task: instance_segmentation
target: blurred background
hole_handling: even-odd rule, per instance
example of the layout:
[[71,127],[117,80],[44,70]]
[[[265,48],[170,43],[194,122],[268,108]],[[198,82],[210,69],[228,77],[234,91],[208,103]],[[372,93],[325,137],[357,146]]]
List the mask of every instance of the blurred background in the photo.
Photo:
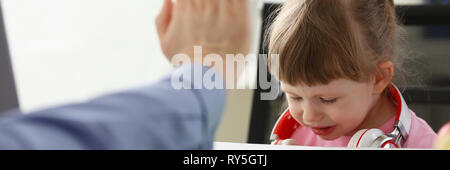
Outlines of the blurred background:
[[[161,52],[154,24],[154,20],[162,4],[161,0],[17,0],[1,0],[2,7],[9,47],[17,94],[18,107],[25,112],[68,103],[85,101],[99,95],[148,84],[157,80],[168,73],[171,67]],[[399,16],[403,19],[406,38],[402,45],[402,53],[412,59],[406,65],[415,72],[408,79],[405,95],[410,107],[436,131],[446,122],[450,121],[450,24],[448,0],[395,0],[400,9]],[[225,113],[216,136],[216,141],[231,142],[269,143],[268,139],[271,128],[280,114],[285,108],[283,94],[275,101],[261,101],[258,96],[261,90],[257,88],[256,58],[247,63],[248,76],[239,84],[250,88],[231,91],[229,96]],[[267,16],[284,0],[250,0],[253,35],[252,53],[256,54],[264,51],[261,42],[265,28],[270,22]],[[425,11],[421,8],[416,9],[410,6],[428,6]],[[7,101],[0,101],[1,105]]]

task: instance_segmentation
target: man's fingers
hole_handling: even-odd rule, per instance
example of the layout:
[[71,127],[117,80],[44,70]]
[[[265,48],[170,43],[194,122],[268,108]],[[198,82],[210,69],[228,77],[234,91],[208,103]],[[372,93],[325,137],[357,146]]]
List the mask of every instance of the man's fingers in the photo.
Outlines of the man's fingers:
[[206,13],[209,15],[215,13],[217,13],[220,6],[220,1],[223,1],[221,0],[215,0],[211,1],[208,1],[208,3],[206,3]]
[[225,13],[226,14],[230,12],[230,8],[232,8],[232,1],[230,0],[219,0],[220,11],[221,13]]
[[233,8],[234,8],[241,11],[247,11],[249,7],[249,3],[248,0],[232,0],[232,2]]
[[161,38],[162,36],[166,31],[168,26],[169,25],[172,18],[173,4],[172,0],[164,0],[163,6],[155,21],[158,33],[158,34]]
[[203,0],[191,0],[191,1],[193,4],[194,10],[201,11],[203,11],[205,8],[206,4],[208,4],[210,0],[205,0],[207,1]]

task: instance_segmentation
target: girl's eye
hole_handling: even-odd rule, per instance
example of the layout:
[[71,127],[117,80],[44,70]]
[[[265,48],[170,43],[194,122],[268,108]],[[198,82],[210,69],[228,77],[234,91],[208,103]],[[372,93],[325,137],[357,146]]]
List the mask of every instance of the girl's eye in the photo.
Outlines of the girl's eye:
[[300,97],[291,96],[290,98],[295,101],[299,101],[303,99]]
[[330,104],[335,103],[337,100],[337,98],[332,99],[328,99],[320,98],[320,99],[323,103]]

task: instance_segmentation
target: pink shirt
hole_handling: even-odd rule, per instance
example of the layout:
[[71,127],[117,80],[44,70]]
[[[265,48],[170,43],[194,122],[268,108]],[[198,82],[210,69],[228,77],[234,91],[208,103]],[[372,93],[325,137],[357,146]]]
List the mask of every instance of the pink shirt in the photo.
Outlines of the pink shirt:
[[[414,112],[410,110],[411,114],[411,127],[408,138],[402,147],[405,148],[432,148],[437,135],[426,122],[422,119],[416,116]],[[293,133],[291,138],[295,140],[298,144],[304,146],[312,146],[335,147],[346,147],[350,140],[352,136],[342,136],[334,140],[324,140],[319,136],[313,133],[311,128],[300,127]],[[393,127],[395,118],[394,116],[393,118],[380,127],[378,128],[387,134],[393,131]]]

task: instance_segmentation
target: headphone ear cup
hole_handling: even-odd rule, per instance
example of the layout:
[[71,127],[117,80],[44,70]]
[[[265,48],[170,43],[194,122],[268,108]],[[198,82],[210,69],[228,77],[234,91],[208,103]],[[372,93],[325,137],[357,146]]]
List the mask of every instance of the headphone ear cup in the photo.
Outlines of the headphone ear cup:
[[347,146],[349,148],[357,148],[357,143],[360,138],[363,134],[363,133],[367,131],[367,129],[362,129],[358,131],[357,131],[352,137],[349,142]]
[[372,129],[366,130],[368,129],[362,129],[355,133],[351,139],[348,145],[349,148],[361,148],[378,147],[373,145],[377,140],[380,136],[385,136],[384,132],[379,129]]

